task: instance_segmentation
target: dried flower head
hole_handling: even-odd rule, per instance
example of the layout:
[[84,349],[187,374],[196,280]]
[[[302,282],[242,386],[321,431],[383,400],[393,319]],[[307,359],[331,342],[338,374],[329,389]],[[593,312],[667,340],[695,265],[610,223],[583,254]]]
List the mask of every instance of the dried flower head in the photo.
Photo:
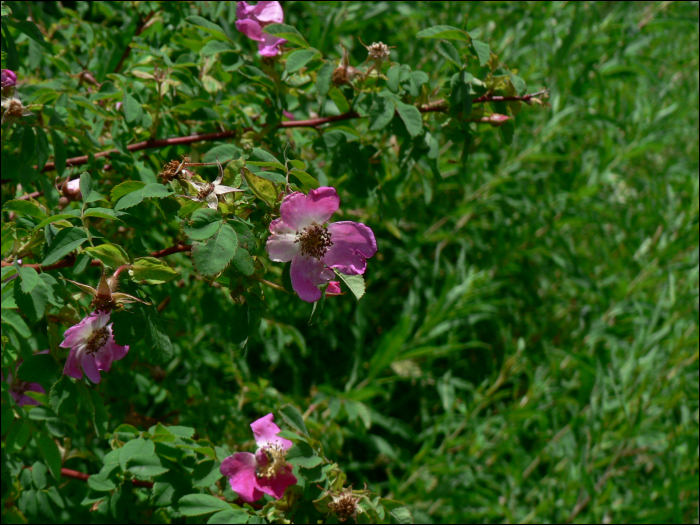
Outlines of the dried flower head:
[[120,267],[112,278],[108,279],[104,273],[96,290],[92,287],[72,280],[64,279],[65,280],[79,287],[79,288],[93,297],[91,305],[94,310],[108,312],[126,303],[138,302],[148,305],[151,304],[128,294],[116,292],[118,285],[118,272],[125,267]]
[[389,62],[390,51],[388,51],[396,46],[388,46],[382,42],[374,42],[368,46],[363,43],[361,39],[360,40],[361,44],[367,49],[368,53],[367,61],[372,61],[372,66],[367,70],[366,75],[374,68],[380,73],[383,62]]
[[9,120],[13,121],[25,116],[33,114],[25,107],[17,96],[9,98],[2,98],[2,107],[3,111],[2,122],[3,123]]
[[347,50],[343,46],[343,56],[337,68],[332,72],[332,81],[335,86],[347,84],[354,80],[359,75],[359,71],[353,67],[349,65],[349,58]]
[[189,157],[183,157],[182,161],[178,162],[177,160],[171,160],[168,164],[164,165],[163,171],[157,175],[163,184],[170,182],[179,176],[181,172],[184,165],[189,161]]
[[358,504],[362,496],[354,496],[353,494],[352,487],[343,488],[340,493],[331,493],[332,501],[327,505],[337,517],[340,522],[344,522],[349,518],[357,519],[357,514],[362,512],[362,508]]
[[199,202],[205,202],[209,208],[216,210],[218,208],[219,200],[218,196],[228,194],[226,193],[241,192],[245,190],[235,188],[221,185],[224,175],[224,169],[217,159],[216,163],[219,168],[219,174],[213,183],[205,182],[202,183],[194,181],[189,181],[189,184],[197,191],[197,195],[181,195],[182,197]]

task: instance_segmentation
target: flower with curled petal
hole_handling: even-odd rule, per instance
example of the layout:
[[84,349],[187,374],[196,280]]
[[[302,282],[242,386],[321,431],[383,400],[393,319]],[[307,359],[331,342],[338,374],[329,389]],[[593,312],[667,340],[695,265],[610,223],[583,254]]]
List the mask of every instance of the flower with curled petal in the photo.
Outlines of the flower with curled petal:
[[292,468],[286,461],[286,452],[294,443],[278,436],[280,429],[274,422],[274,416],[270,413],[251,424],[258,449],[255,454],[247,452],[240,452],[226,458],[221,464],[220,468],[221,474],[227,477],[232,490],[238,494],[243,501],[251,503],[261,498],[264,492],[277,499],[282,497],[287,487],[297,483],[297,479],[292,473]]
[[224,176],[224,171],[222,166],[217,159],[217,164],[219,168],[219,174],[213,183],[203,182],[188,180],[187,183],[193,186],[197,190],[197,195],[180,195],[183,197],[199,202],[205,202],[209,208],[216,210],[220,201],[218,196],[228,194],[226,193],[241,192],[244,190],[226,186],[221,184]]
[[322,294],[317,286],[330,282],[334,275],[333,268],[346,275],[354,275],[363,274],[366,269],[366,259],[372,257],[377,250],[375,237],[371,229],[363,224],[350,221],[342,221],[326,225],[333,214],[338,210],[340,202],[336,190],[331,187],[321,187],[306,194],[295,192],[286,196],[280,207],[281,218],[272,221],[270,225],[271,235],[268,239],[266,246],[270,259],[277,262],[291,262],[290,275],[293,288],[303,301],[314,302],[320,299]]
[[263,32],[262,29],[267,25],[273,23],[282,23],[284,18],[284,14],[280,3],[276,1],[261,1],[254,5],[250,5],[244,1],[239,1],[237,5],[236,16],[236,29],[244,34],[253,40],[258,41],[258,48],[259,52],[262,56],[269,57],[276,56],[279,52],[279,47],[288,41]]

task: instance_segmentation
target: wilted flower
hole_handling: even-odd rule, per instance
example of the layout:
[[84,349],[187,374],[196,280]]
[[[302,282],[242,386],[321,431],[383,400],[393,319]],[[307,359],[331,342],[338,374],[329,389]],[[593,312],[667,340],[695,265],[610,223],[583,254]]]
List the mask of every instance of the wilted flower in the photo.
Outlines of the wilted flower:
[[217,161],[219,169],[219,174],[213,183],[202,183],[190,180],[189,182],[198,192],[197,196],[183,195],[180,196],[199,202],[205,202],[209,208],[216,210],[219,204],[218,195],[222,195],[234,192],[242,192],[243,190],[221,185],[224,175],[224,171],[222,165]]
[[282,497],[287,487],[297,483],[297,479],[292,473],[292,468],[286,461],[286,452],[294,443],[278,436],[280,429],[274,422],[274,416],[270,413],[251,424],[258,449],[255,454],[247,452],[240,452],[225,458],[220,467],[221,474],[228,478],[231,487],[240,497],[244,502],[253,502],[261,498],[264,492],[278,499]]
[[253,6],[244,1],[239,1],[237,5],[236,16],[237,16],[236,27],[238,30],[250,38],[258,42],[259,53],[263,56],[269,57],[276,56],[279,52],[279,47],[288,41],[263,32],[262,29],[267,25],[273,23],[283,23],[284,14],[280,3],[276,1],[261,1]]
[[389,61],[390,51],[388,51],[396,46],[390,47],[381,42],[373,42],[370,46],[366,46],[360,39],[361,44],[368,50],[368,56],[367,60],[372,61],[373,65],[367,70],[366,75],[374,68],[380,73],[383,62]]
[[17,77],[15,72],[11,70],[7,69],[2,69],[1,74],[1,87],[3,88],[12,87],[16,85]]
[[100,383],[100,371],[109,371],[112,363],[125,357],[129,350],[129,346],[123,346],[116,344],[112,332],[112,324],[108,324],[110,320],[110,313],[103,311],[97,311],[84,318],[77,324],[67,329],[64,335],[64,340],[59,346],[70,349],[69,355],[65,365],[63,373],[76,379],[82,379],[84,371],[88,378],[94,383]]
[[347,50],[343,46],[343,56],[337,68],[333,71],[331,79],[334,85],[341,85],[349,83],[356,78],[359,74],[358,70],[349,65],[349,56]]
[[2,97],[1,104],[3,110],[2,123],[11,120],[16,120],[24,116],[28,116],[32,114],[22,103],[20,99],[16,96],[13,97],[3,98]]
[[361,497],[353,495],[352,487],[348,487],[340,491],[342,492],[335,494],[331,494],[332,500],[327,506],[337,515],[339,521],[343,522],[351,517],[357,519],[357,514],[362,512],[362,508],[358,504],[361,498]]
[[[18,406],[23,406],[27,405],[31,406],[35,406],[39,405],[39,402],[25,394],[29,392],[45,393],[45,389],[38,383],[34,383],[23,381],[19,377],[15,377],[9,372],[6,380],[3,374],[1,377],[3,381],[7,381],[9,385],[9,393]],[[15,369],[15,373],[22,361],[20,359],[16,364]],[[50,353],[48,349],[37,353],[40,354]]]
[[366,267],[366,259],[372,257],[377,251],[376,241],[372,230],[363,224],[350,221],[342,221],[325,226],[333,214],[339,207],[339,198],[335,189],[331,187],[321,187],[306,194],[295,192],[286,196],[280,207],[281,218],[272,221],[269,228],[272,233],[267,242],[266,248],[271,260],[278,262],[291,262],[290,274],[293,287],[302,300],[315,303],[322,295],[317,286],[329,282],[335,275],[331,268],[337,268],[339,272],[348,275],[364,274]]
[[143,304],[150,305],[151,304],[138,298],[125,293],[116,292],[118,284],[117,276],[120,270],[118,269],[114,276],[108,280],[103,272],[103,274],[97,289],[92,287],[72,280],[64,279],[65,280],[79,287],[79,288],[93,297],[91,307],[97,310],[101,310],[107,312],[123,304],[128,303],[139,302]]

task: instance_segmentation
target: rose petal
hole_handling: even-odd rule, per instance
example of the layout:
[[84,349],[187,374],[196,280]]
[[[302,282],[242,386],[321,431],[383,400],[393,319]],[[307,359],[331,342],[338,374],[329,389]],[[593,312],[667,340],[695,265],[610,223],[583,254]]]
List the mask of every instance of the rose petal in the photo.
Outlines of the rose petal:
[[81,343],[85,343],[92,336],[94,319],[91,313],[91,315],[82,319],[79,323],[68,328],[64,334],[64,341],[58,346],[65,348],[72,348]]
[[279,47],[287,42],[286,40],[266,33],[262,33],[262,40],[258,44],[258,50],[260,55],[268,57],[276,56],[279,52]]
[[326,290],[326,296],[334,296],[339,295],[343,292],[341,292],[340,282],[338,281],[331,281],[328,286]]
[[292,473],[292,466],[286,465],[283,470],[279,472],[275,477],[258,478],[258,483],[260,490],[278,499],[282,498],[285,491],[288,486],[297,484],[297,478]]
[[89,354],[85,354],[80,361],[82,368],[86,375],[93,383],[98,384],[100,383],[101,379],[100,373],[96,365],[96,360],[94,356]]
[[258,481],[255,471],[257,467],[257,463],[253,454],[246,452],[240,452],[225,458],[220,467],[221,474],[227,477],[232,490],[238,494],[241,499],[249,503],[256,501],[261,498],[263,494],[258,488]]
[[281,205],[280,210],[282,220],[291,228],[298,231],[313,224],[323,225],[328,221],[338,208],[340,203],[339,198],[335,189],[331,187],[321,187],[317,189],[309,191],[308,195],[299,192],[295,192],[285,197],[284,201]]
[[236,29],[241,32],[249,38],[258,41],[263,41],[263,35],[261,27],[259,23],[253,20],[249,19],[244,19],[235,21]]
[[98,370],[107,372],[110,370],[113,359],[113,355],[111,345],[105,344],[99,351],[94,354],[95,363]]
[[281,430],[274,422],[274,415],[271,413],[251,423],[251,427],[255,437],[256,443],[259,448],[262,448],[270,444],[276,443],[286,450],[290,448],[293,444],[292,442],[277,435]]
[[324,284],[334,277],[333,271],[324,268],[324,264],[319,260],[315,258],[298,254],[292,260],[290,271],[291,282],[294,290],[299,296],[303,300],[307,302],[315,302],[321,298],[321,292],[316,285]]
[[212,209],[217,210],[218,206],[218,198],[215,193],[210,193],[212,194],[207,195],[206,200],[205,198],[208,207]]
[[296,243],[296,232],[290,228],[280,219],[276,219],[271,222],[270,226],[270,230],[273,234],[268,239],[266,245],[266,249],[272,261],[281,262],[288,262],[292,260],[294,256],[300,253],[301,247],[300,243]]
[[72,349],[69,354],[65,364],[63,374],[76,379],[82,379],[83,375],[82,371],[78,365],[78,361],[77,356],[78,352]]
[[214,191],[215,195],[220,195],[235,192],[241,192],[245,190],[237,189],[235,188],[222,185],[215,186]]
[[255,11],[256,6],[252,6],[247,3],[248,2],[242,1],[237,2],[236,15],[237,19],[242,19],[247,18],[252,15]]
[[363,224],[350,221],[341,221],[329,225],[328,230],[331,234],[332,245],[322,260],[329,268],[336,268],[342,273],[349,275],[363,274],[366,268],[366,259],[372,257],[377,251],[376,239],[371,229]]
[[266,23],[282,23],[284,16],[283,10],[280,3],[277,1],[259,1],[254,8],[255,17],[260,21]]

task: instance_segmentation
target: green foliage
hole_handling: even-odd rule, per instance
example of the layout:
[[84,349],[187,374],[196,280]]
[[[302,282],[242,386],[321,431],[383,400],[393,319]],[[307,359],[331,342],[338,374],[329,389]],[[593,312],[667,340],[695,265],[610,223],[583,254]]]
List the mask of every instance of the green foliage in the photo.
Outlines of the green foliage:
[[[285,23],[265,25],[264,32],[288,40],[277,57],[260,58],[257,45],[235,29],[235,3],[5,3],[2,12],[2,65],[17,72],[19,83],[2,94],[22,101],[22,116],[6,115],[2,125],[2,523],[261,522],[461,523],[482,522],[698,522],[698,207],[698,3],[516,3],[284,2]],[[333,221],[358,221],[373,229],[379,249],[362,276],[337,275],[344,294],[305,304],[293,293],[289,265],[271,261],[264,247],[286,193],[336,187],[342,204]],[[109,278],[121,266],[115,290],[148,302],[123,304],[110,311],[114,339],[131,349],[95,385],[62,374],[69,350],[60,346],[66,330],[92,311],[91,296],[60,277],[96,288],[105,267]],[[286,456],[298,480],[279,501],[267,496],[252,505],[239,499],[220,472],[221,461],[235,452],[256,452],[250,424],[270,412],[293,445]],[[388,60],[372,60],[359,40],[391,45]],[[219,160],[225,167],[219,185],[240,191],[210,195]],[[340,497],[356,503],[356,515],[338,514]],[[78,176],[80,193],[62,185]]]

